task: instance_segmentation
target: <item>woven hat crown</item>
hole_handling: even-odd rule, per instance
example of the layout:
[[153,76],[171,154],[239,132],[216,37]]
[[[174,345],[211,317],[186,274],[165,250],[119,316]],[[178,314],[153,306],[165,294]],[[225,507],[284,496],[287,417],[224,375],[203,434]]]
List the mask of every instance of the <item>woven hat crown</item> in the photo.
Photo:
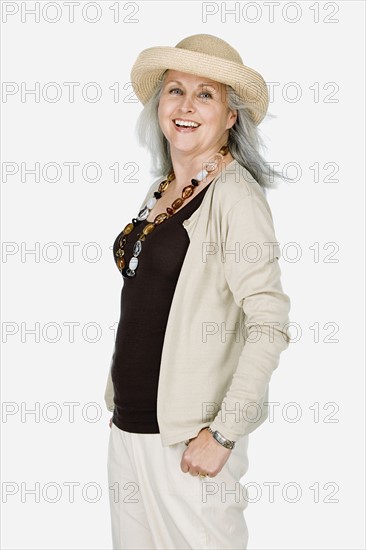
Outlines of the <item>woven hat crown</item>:
[[240,64],[244,63],[238,52],[225,41],[215,36],[206,34],[200,34],[198,35],[193,35],[185,38],[176,45],[175,47],[217,57]]

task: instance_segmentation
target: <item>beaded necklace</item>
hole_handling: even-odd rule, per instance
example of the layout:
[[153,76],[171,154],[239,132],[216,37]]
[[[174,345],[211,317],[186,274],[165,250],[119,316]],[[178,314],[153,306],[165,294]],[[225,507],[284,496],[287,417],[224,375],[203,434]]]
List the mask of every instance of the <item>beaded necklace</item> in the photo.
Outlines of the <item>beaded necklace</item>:
[[175,175],[173,170],[167,175],[166,179],[159,184],[158,190],[154,192],[152,197],[148,200],[145,206],[141,209],[136,218],[133,218],[131,223],[127,224],[121,233],[119,241],[119,247],[115,254],[117,266],[119,270],[124,278],[131,278],[135,276],[139,262],[139,258],[142,248],[142,244],[146,238],[155,228],[173,215],[194,192],[201,182],[212,172],[216,170],[229,150],[226,144],[216,154],[213,159],[204,164],[205,168],[198,173],[195,178],[191,179],[191,184],[183,188],[181,197],[179,197],[172,202],[171,207],[167,207],[165,212],[158,214],[155,218],[153,222],[149,222],[138,235],[138,239],[135,243],[133,249],[133,255],[129,262],[128,267],[126,267],[125,253],[124,249],[127,241],[127,237],[133,230],[137,226],[144,220],[148,218],[150,212],[175,178]]

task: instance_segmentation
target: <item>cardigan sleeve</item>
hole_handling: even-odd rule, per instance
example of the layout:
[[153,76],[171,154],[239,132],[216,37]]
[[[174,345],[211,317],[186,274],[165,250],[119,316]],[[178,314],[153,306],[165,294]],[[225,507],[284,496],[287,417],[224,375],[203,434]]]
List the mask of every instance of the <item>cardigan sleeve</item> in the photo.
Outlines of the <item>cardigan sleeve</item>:
[[281,283],[281,270],[278,262],[280,255],[279,244],[276,239],[271,211],[265,196],[258,190],[254,190],[236,203],[223,218],[221,228],[221,260],[223,264],[226,281],[236,303],[244,311],[244,345],[230,384],[219,410],[210,426],[213,431],[217,430],[227,439],[236,441],[241,437],[253,431],[253,423],[263,411],[262,407],[272,373],[279,364],[280,353],[289,346],[290,338],[286,325],[289,321],[290,299],[283,291]]

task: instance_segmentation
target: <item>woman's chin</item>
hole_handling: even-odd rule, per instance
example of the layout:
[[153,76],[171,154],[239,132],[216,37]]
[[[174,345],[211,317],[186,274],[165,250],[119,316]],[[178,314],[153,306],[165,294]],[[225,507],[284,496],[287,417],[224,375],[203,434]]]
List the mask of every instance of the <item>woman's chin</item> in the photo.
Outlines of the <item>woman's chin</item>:
[[169,142],[171,152],[175,151],[181,153],[190,153],[194,152],[195,154],[199,154],[200,150],[199,144],[194,142],[196,141],[191,139],[187,138],[189,139],[171,139]]

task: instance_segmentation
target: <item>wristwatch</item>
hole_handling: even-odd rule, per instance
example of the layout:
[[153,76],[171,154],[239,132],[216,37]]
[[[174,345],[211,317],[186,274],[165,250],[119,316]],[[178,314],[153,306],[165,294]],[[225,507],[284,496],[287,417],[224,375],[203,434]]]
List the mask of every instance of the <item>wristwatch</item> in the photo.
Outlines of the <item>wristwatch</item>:
[[235,442],[227,439],[219,432],[218,431],[214,431],[209,427],[208,426],[208,431],[212,434],[215,440],[224,447],[232,450],[235,446]]

